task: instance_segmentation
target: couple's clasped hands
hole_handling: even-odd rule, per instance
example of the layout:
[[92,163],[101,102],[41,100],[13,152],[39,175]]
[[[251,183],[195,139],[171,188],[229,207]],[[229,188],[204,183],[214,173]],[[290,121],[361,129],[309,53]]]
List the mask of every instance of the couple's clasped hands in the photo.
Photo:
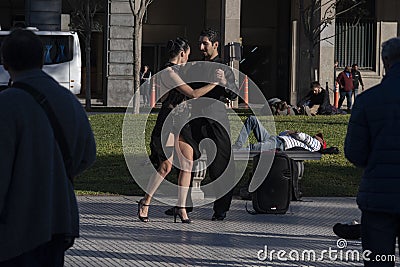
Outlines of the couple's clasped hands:
[[226,79],[224,70],[220,69],[216,69],[215,74],[216,81],[212,84],[224,86],[225,87],[227,83],[227,80]]

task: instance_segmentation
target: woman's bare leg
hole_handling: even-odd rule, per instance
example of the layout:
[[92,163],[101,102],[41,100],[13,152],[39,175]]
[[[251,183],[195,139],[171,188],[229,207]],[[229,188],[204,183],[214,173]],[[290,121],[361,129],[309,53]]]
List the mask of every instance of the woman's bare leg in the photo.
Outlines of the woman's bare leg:
[[142,206],[138,214],[142,217],[147,217],[148,215],[148,210],[152,197],[160,185],[161,183],[171,170],[172,168],[172,155],[169,159],[162,162],[161,163],[156,173],[153,174],[150,178],[146,191],[147,192],[142,200],[141,199],[143,205]]
[[[178,207],[185,207],[191,180],[191,175],[193,164],[193,151],[192,147],[183,140],[183,138],[179,138],[178,142],[180,153],[178,150],[177,153],[180,164],[180,171],[178,179]],[[188,216],[186,212],[186,207],[179,210],[183,220],[184,219],[188,219]]]

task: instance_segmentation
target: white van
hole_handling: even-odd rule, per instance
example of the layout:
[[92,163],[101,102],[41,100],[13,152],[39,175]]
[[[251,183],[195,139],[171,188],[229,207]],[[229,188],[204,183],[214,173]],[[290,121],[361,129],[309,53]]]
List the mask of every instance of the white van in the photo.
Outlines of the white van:
[[[79,94],[81,90],[81,50],[78,36],[76,32],[48,31],[34,31],[41,39],[44,45],[44,63],[43,70],[65,87],[75,94]],[[2,64],[0,66],[0,86],[8,85],[9,77],[8,73],[4,68]],[[0,31],[0,45],[5,36],[9,34],[9,31]]]

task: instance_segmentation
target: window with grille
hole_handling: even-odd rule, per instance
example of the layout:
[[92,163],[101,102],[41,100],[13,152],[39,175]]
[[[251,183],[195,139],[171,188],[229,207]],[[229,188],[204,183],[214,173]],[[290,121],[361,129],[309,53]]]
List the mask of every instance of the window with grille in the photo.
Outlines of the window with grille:
[[[369,0],[347,12],[340,14],[340,12],[349,8],[349,4],[354,4],[355,0],[338,7],[337,12],[339,14],[336,18],[335,23],[335,58],[338,62],[340,67],[350,66],[356,63],[360,69],[371,70],[375,70],[376,66],[376,22],[374,17],[375,11],[375,0]],[[345,3],[347,1],[341,1]]]

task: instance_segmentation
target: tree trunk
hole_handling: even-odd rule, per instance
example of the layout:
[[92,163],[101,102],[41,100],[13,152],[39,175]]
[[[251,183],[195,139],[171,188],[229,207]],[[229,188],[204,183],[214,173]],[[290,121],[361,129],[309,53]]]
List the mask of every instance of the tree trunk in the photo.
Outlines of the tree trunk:
[[315,17],[314,18],[316,7],[317,9],[317,1],[313,0],[311,6],[311,8],[309,17],[309,30],[308,39],[309,51],[309,55],[310,73],[309,82],[315,81],[318,77],[314,77],[314,53],[315,49],[314,45],[314,41]]
[[90,54],[91,50],[90,43],[91,37],[91,33],[90,31],[86,33],[85,39],[85,43],[86,49],[85,47],[86,61],[85,63],[86,67],[86,76],[85,95],[85,101],[86,109],[88,112],[91,108],[91,69]]
[[86,78],[85,99],[86,109],[88,112],[91,108],[91,64],[90,60],[91,56],[91,38],[92,22],[90,18],[90,3],[91,2],[87,1],[86,6],[86,17],[88,20],[88,25],[86,25],[85,43],[86,63]]
[[310,39],[309,44],[309,67],[310,71],[309,75],[309,82],[311,82],[317,80],[317,77],[314,77],[314,57],[315,59],[314,50],[314,46],[312,41]]
[[140,91],[139,93],[140,85],[140,75],[141,63],[142,29],[142,23],[140,19],[139,20],[139,15],[135,15],[137,16],[134,16],[135,20],[134,31],[134,60],[133,64],[134,72],[134,89],[133,108],[133,112],[134,114],[138,114],[140,110]]

